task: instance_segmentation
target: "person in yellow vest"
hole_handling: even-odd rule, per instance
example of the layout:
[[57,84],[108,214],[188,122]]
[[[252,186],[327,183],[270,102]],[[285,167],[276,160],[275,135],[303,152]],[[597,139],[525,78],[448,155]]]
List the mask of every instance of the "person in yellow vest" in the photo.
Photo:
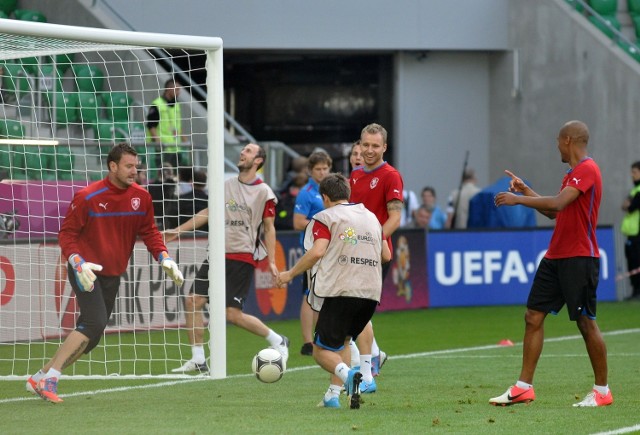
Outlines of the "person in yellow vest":
[[633,291],[629,299],[640,300],[640,161],[636,161],[631,166],[631,176],[634,186],[631,190],[628,197],[624,201],[622,205],[622,210],[626,213],[622,221],[621,227],[621,231],[627,238],[625,245],[625,254],[627,261],[628,270]]
[[157,160],[156,162],[159,167],[166,162],[171,163],[173,167],[185,166],[190,164],[190,160],[187,153],[180,145],[187,142],[187,138],[182,133],[182,120],[180,103],[177,100],[181,90],[181,87],[175,79],[168,79],[164,85],[165,89],[163,95],[153,100],[152,104],[147,115],[147,142],[157,146],[156,152]]

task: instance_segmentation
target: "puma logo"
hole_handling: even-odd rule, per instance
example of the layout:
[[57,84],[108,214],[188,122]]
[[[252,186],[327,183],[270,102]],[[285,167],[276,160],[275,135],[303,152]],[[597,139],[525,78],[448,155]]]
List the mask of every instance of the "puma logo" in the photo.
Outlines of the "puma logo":
[[574,181],[577,186],[581,180],[582,179],[578,179],[574,177],[573,176],[572,181]]
[[105,211],[107,208],[108,203],[99,203],[99,206],[103,208]]

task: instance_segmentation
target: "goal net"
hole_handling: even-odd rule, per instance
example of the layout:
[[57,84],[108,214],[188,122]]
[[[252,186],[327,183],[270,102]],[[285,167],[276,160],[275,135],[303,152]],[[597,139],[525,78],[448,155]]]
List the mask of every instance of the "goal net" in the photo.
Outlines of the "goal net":
[[[92,182],[106,177],[106,155],[114,144],[128,142],[139,152],[139,180],[152,194],[158,227],[172,228],[192,216],[179,215],[195,203],[177,199],[192,188],[193,173],[206,174],[210,201],[222,201],[223,163],[222,40],[212,38],[94,29],[0,19],[0,355],[0,378],[9,379],[33,374],[47,362],[74,327],[79,311],[67,277],[66,259],[61,257],[57,235],[74,193]],[[189,290],[196,272],[211,246],[211,274],[222,271],[224,243],[222,210],[211,210],[209,235],[195,233],[166,245],[185,276],[185,284],[179,289],[168,279],[142,242],[138,242],[122,280],[115,307],[99,346],[63,372],[65,376],[172,376],[171,370],[190,358],[191,351],[184,328],[183,294]],[[211,319],[219,319],[216,336],[210,342],[218,349],[212,377],[225,377],[224,302],[211,298]],[[159,97],[177,93],[174,128],[158,122]]]

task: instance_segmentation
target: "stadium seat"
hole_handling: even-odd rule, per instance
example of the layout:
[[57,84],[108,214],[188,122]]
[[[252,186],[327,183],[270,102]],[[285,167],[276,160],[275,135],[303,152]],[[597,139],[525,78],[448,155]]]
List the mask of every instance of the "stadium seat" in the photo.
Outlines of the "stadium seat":
[[88,124],[93,125],[97,123],[99,119],[100,107],[98,100],[95,93],[89,92],[78,92],[78,107],[79,121],[83,124]]
[[46,154],[40,153],[40,147],[36,146],[29,146],[22,145],[18,146],[14,146],[12,158],[13,170],[12,179],[19,179],[42,180],[42,168],[47,167]]
[[17,62],[24,66],[25,71],[29,74],[34,76],[51,75],[51,71],[53,70],[54,65],[61,76],[70,68],[73,63],[73,54],[60,54],[53,57],[49,56],[20,58]]
[[608,26],[603,23],[595,16],[590,16],[588,19],[600,30],[606,35],[610,38],[613,38],[614,34],[613,30],[610,28],[612,27],[619,31],[621,27],[620,23],[614,15],[608,16],[603,16],[600,17],[605,20],[609,25]]
[[627,0],[627,5],[629,14],[634,15],[639,15],[640,13],[640,0]]
[[50,109],[50,117],[51,121],[62,125],[59,127],[65,127],[70,123],[74,123],[78,122],[79,106],[78,97],[78,93],[74,92],[49,92],[44,94],[46,102]]
[[605,16],[615,15],[617,11],[618,7],[617,0],[589,0],[588,3],[598,14]]
[[72,67],[75,77],[76,85],[76,89],[81,92],[90,92],[97,93],[102,91],[104,82],[104,74],[100,68],[94,65],[84,64],[74,64]]
[[0,10],[0,18],[6,19],[10,18],[9,17],[4,11]]
[[104,92],[102,96],[107,118],[116,122],[128,122],[130,118],[130,108],[133,102],[133,98],[124,92]]
[[640,42],[640,15],[632,15],[631,18],[633,25],[637,42]]
[[35,10],[25,9],[17,9],[14,11],[14,15],[18,20],[25,21],[30,21],[46,23],[47,19],[43,13],[39,11]]
[[618,42],[619,47],[637,61],[640,62],[640,50],[633,45],[621,39]]
[[41,146],[41,153],[44,157],[42,161],[42,180],[70,180],[74,179],[73,174],[74,160],[74,156],[71,154],[69,146],[57,145],[59,146]]
[[14,13],[17,8],[17,0],[0,0],[0,11],[6,15],[7,17]]
[[18,101],[22,96],[29,92],[31,85],[30,85],[27,73],[22,65],[8,62],[7,62],[2,65],[3,72],[2,77],[2,86],[3,96],[7,97],[12,100]]
[[7,139],[24,139],[24,127],[20,121],[12,119],[0,119],[0,137]]

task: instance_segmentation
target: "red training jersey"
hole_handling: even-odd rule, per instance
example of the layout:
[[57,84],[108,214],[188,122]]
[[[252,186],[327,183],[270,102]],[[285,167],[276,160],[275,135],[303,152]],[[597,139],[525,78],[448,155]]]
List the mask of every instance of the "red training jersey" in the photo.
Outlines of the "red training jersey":
[[162,236],[155,225],[152,200],[150,194],[138,184],[134,184],[127,188],[123,189],[117,187],[106,178],[88,185],[75,194],[59,233],[59,243],[65,260],[72,254],[80,254],[86,261],[102,265],[104,269],[96,274],[107,276],[120,276],[125,272],[138,235],[142,239],[153,258],[157,260],[161,252],[167,250]]
[[599,250],[596,237],[596,229],[602,193],[602,181],[600,169],[592,158],[585,158],[574,168],[568,171],[564,177],[560,190],[570,187],[576,188],[581,192],[577,199],[556,215],[556,225],[545,257],[551,259],[578,257],[599,257]]
[[371,171],[366,171],[365,167],[356,167],[352,172],[350,178],[351,193],[350,198],[350,203],[361,203],[370,211],[375,214],[382,226],[388,219],[387,203],[395,199],[403,202],[403,181],[399,172],[385,161],[381,165]]

